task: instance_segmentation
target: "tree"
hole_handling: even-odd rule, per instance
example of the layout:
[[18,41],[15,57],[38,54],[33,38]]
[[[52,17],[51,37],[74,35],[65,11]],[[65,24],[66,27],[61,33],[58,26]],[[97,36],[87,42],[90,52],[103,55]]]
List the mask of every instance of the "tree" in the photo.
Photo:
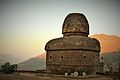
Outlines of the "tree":
[[16,72],[18,67],[17,64],[12,64],[11,66],[9,62],[4,63],[6,64],[1,65],[0,73],[1,71],[1,73],[10,74]]
[[[120,51],[116,52],[118,53],[114,53],[111,55],[103,58],[104,64],[105,66],[106,64],[109,70],[109,74],[110,73],[112,78],[114,79],[112,80],[116,80],[116,78],[118,78],[120,80]],[[114,73],[115,72],[117,72],[117,77],[116,76]]]

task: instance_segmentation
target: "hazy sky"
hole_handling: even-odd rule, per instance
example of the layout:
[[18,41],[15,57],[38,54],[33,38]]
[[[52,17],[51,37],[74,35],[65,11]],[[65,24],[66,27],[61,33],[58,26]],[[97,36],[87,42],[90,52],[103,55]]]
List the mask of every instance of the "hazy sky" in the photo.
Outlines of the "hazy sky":
[[87,18],[89,22],[90,28],[90,34],[105,34],[120,35],[120,0],[0,0],[0,53],[5,53],[13,55],[17,57],[24,58],[28,58],[32,56],[34,56],[40,53],[44,53],[44,47],[47,41],[54,38],[61,37],[62,35],[62,25],[65,18],[67,14],[72,13],[84,13]]

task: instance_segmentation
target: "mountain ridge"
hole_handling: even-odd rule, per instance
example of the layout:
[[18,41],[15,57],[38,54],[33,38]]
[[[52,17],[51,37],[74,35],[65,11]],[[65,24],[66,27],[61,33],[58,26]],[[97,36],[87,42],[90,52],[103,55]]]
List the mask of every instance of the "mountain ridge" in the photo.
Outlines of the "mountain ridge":
[[11,64],[15,64],[19,62],[19,59],[18,58],[6,53],[0,53],[0,65],[4,64],[6,62],[10,62]]
[[38,69],[46,69],[46,59],[44,58],[33,57],[31,58],[30,58],[27,60],[18,64],[18,70],[33,70],[34,71]]
[[120,36],[114,35],[100,34],[93,34],[95,35],[91,35],[88,37],[95,38],[100,42],[101,48],[101,53],[107,53],[111,52],[120,51]]

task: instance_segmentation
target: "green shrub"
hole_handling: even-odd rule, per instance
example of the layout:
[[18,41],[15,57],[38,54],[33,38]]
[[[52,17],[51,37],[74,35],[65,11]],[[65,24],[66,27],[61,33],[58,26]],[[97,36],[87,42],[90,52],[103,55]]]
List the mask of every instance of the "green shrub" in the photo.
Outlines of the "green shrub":
[[17,69],[18,68],[17,64],[12,64],[11,66],[9,62],[8,62],[2,65],[1,66],[0,72],[2,73],[9,74],[14,73]]

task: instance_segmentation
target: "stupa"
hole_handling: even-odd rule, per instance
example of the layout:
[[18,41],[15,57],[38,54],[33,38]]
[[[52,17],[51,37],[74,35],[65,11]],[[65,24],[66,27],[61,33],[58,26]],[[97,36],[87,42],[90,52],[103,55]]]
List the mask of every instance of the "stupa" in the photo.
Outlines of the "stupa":
[[46,53],[46,70],[53,74],[63,74],[67,72],[70,73],[77,71],[80,75],[83,71],[84,72],[87,74],[96,74],[96,72],[100,70],[99,65],[100,67],[100,44],[98,40],[97,39],[88,37],[89,33],[89,24],[86,18],[83,14],[79,13],[71,13],[69,14],[68,14],[64,21],[62,28],[62,31],[63,37],[58,38],[54,39],[53,39],[49,41],[48,42],[45,47]]

